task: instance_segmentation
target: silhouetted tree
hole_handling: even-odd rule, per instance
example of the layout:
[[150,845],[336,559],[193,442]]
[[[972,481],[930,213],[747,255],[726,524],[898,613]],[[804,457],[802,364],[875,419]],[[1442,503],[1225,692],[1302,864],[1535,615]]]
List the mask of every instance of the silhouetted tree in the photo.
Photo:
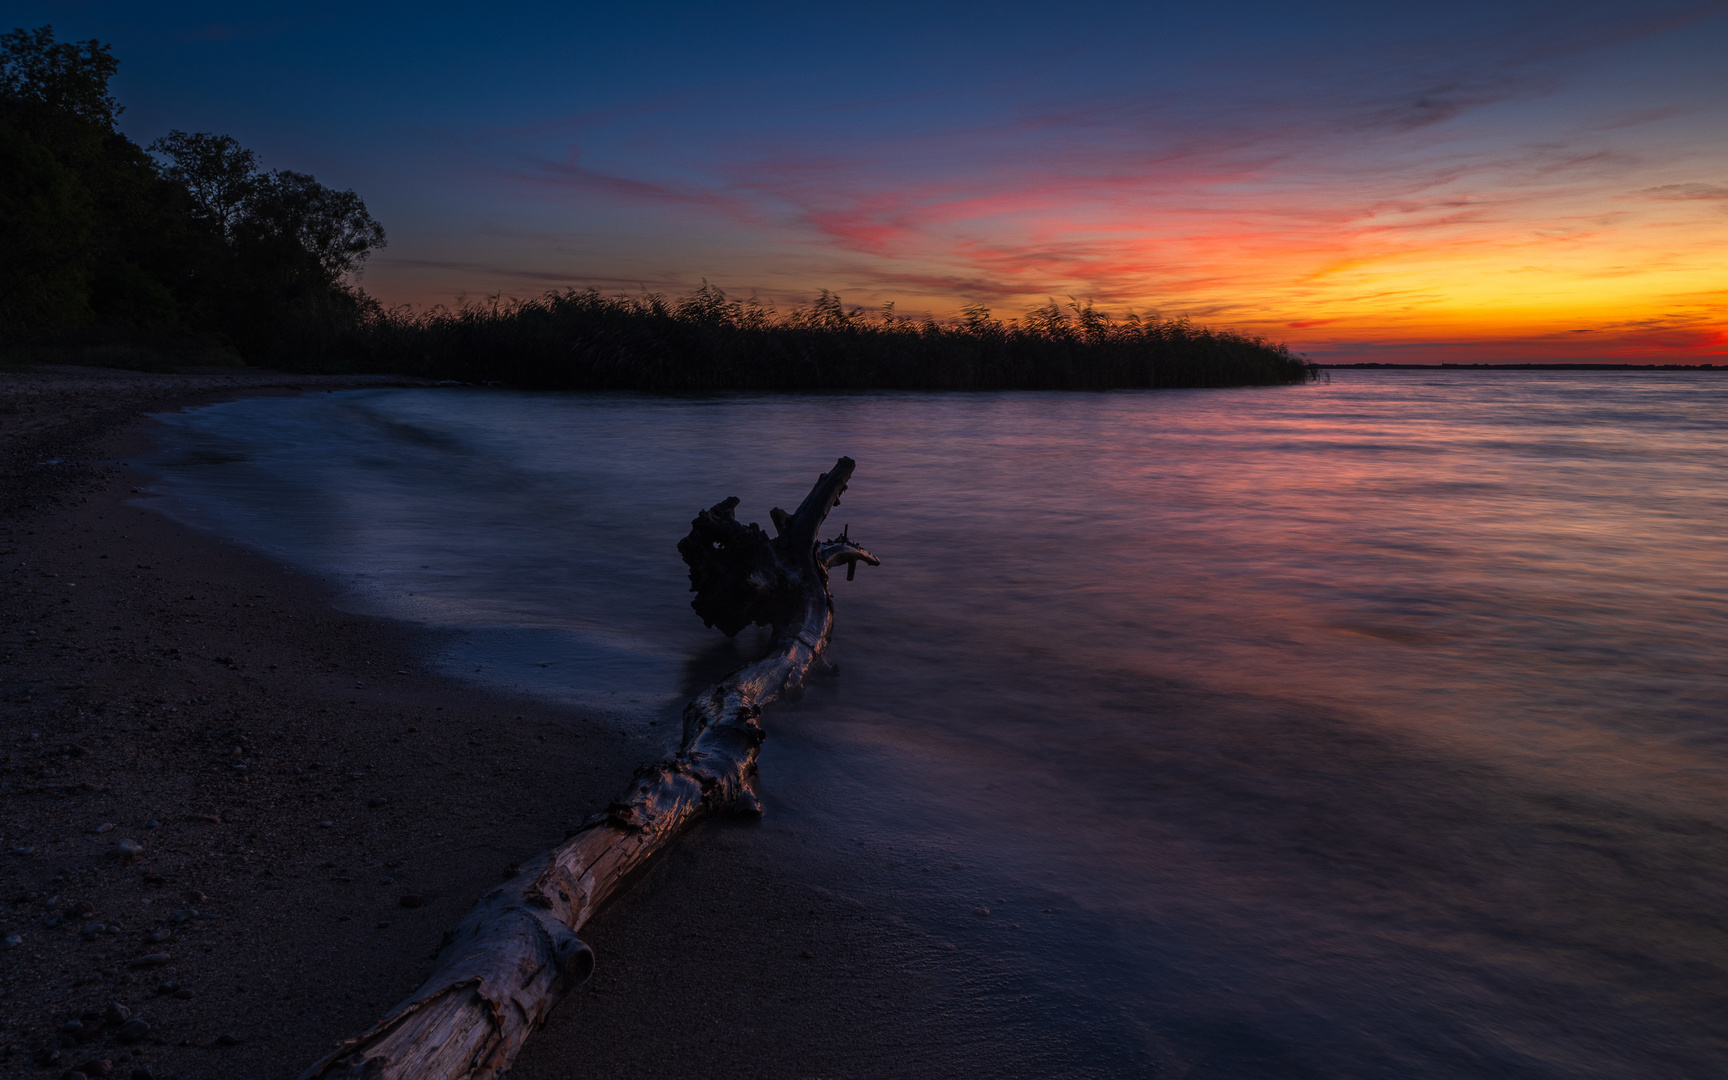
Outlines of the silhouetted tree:
[[121,107],[107,89],[118,63],[101,42],[60,43],[46,26],[0,34],[0,331],[50,340],[76,334],[111,341],[154,335],[152,341],[191,336],[236,347],[245,355],[292,361],[292,350],[324,350],[345,323],[351,328],[377,307],[352,282],[368,254],[385,243],[384,231],[355,192],[330,189],[308,174],[284,170],[262,172],[257,156],[231,136],[173,130],[144,149],[113,128]]
[[89,143],[93,137],[111,131],[122,108],[106,87],[119,66],[108,46],[94,40],[77,43],[56,43],[50,25],[31,31],[18,28],[0,35],[0,120],[25,128],[38,140],[62,155],[72,143]]
[[91,246],[96,230],[96,210],[86,175],[101,155],[103,140],[121,109],[106,89],[117,63],[99,42],[55,43],[50,26],[31,31],[17,29],[0,35],[0,327],[11,329],[86,322],[94,316],[89,301]]
[[214,224],[225,239],[232,237],[233,229],[247,201],[257,189],[259,172],[256,155],[243,147],[232,136],[203,133],[190,134],[172,129],[169,134],[151,143],[147,150],[170,160],[164,174],[184,185],[201,215]]
[[371,217],[360,197],[351,190],[337,191],[320,184],[310,175],[279,169],[260,178],[243,207],[243,228],[255,237],[272,237],[307,255],[330,286],[337,286],[347,277],[358,273],[370,252],[387,244],[384,228]]
[[89,194],[74,172],[60,164],[50,152],[17,127],[0,122],[0,329],[17,329],[46,325],[83,323],[92,318],[88,294],[87,249],[95,218]]

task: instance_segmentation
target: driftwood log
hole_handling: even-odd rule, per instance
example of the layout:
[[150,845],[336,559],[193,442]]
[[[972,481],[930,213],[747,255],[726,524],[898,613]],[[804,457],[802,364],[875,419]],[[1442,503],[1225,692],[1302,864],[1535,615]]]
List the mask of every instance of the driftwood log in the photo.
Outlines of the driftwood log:
[[772,510],[777,537],[735,519],[735,496],[699,513],[679,549],[689,567],[694,608],[704,621],[731,636],[751,624],[773,627],[773,643],[766,657],[736,670],[692,699],[683,710],[683,745],[675,758],[639,769],[624,795],[558,847],[527,863],[513,879],[488,893],[447,937],[429,978],[368,1032],[347,1042],[302,1074],[302,1080],[481,1080],[501,1075],[564,993],[585,980],[594,968],[593,953],[576,935],[591,918],[680,833],[709,812],[761,812],[755,788],[761,709],[778,697],[799,692],[824,660],[833,626],[827,569],[845,563],[851,579],[859,561],[876,566],[880,561],[842,535],[820,544],[815,538],[856,467],[844,456],[816,484],[795,513]]

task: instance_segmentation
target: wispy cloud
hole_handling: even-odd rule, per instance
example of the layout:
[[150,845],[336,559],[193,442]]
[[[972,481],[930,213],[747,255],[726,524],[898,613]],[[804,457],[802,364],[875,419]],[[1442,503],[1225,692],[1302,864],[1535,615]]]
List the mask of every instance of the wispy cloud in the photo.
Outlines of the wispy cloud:
[[[780,115],[728,118],[682,91],[644,96],[633,115],[650,121],[629,132],[620,111],[592,110],[486,132],[485,170],[582,221],[645,221],[662,237],[667,221],[701,220],[774,275],[832,275],[821,283],[927,303],[985,302],[1006,311],[1051,296],[1087,296],[1112,306],[1216,318],[1310,341],[1505,340],[1494,335],[1517,323],[1532,341],[1605,342],[1617,349],[1664,341],[1707,342],[1722,306],[1700,305],[1680,313],[1698,324],[1632,326],[1634,309],[1721,269],[1707,225],[1728,202],[1728,184],[1659,182],[1709,171],[1728,152],[1698,151],[1682,173],[1656,131],[1697,121],[1688,102],[1606,96],[1580,78],[1617,49],[1722,16],[1728,0],[1648,13],[1586,0],[1473,21],[1437,19],[1430,37],[1371,43],[1344,33],[1299,56],[1222,57],[1179,82],[1010,81],[972,98],[912,87],[906,93],[854,93],[811,104],[779,103]],[[538,246],[549,265],[594,264],[550,225],[545,236],[499,238]],[[493,279],[565,283],[574,277],[516,265],[489,268]],[[691,273],[728,277],[728,266],[699,265]]]
[[374,260],[377,264],[406,269],[450,272],[457,276],[488,281],[501,279],[531,282],[546,288],[594,288],[625,291],[654,290],[676,291],[688,288],[691,283],[678,277],[615,276],[591,271],[524,267],[500,263],[471,261],[398,258],[380,256]]
[[1654,199],[1672,201],[1728,201],[1728,184],[1684,183],[1662,185],[1643,189],[1635,193]]
[[731,213],[747,213],[747,208],[736,199],[702,186],[648,180],[591,169],[580,163],[580,148],[572,145],[563,159],[523,158],[516,167],[500,170],[507,174],[527,182],[629,200],[660,204],[695,206]]

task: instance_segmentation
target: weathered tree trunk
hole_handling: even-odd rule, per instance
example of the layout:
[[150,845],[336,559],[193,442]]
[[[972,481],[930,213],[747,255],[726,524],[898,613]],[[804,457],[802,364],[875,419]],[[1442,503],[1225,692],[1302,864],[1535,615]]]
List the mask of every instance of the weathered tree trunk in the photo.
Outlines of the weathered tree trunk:
[[426,982],[367,1033],[350,1041],[302,1074],[302,1080],[463,1080],[495,1077],[507,1070],[530,1033],[542,1023],[565,991],[585,980],[593,969],[593,954],[576,934],[630,879],[692,823],[711,811],[760,812],[755,783],[762,706],[802,688],[823,659],[833,628],[827,569],[846,562],[851,579],[857,562],[880,563],[846,536],[818,544],[816,534],[844,489],[856,463],[845,457],[820,478],[795,514],[772,510],[777,537],[735,520],[736,497],[700,512],[679,549],[690,569],[695,611],[730,636],[752,623],[773,627],[775,641],[767,656],[732,673],[694,698],[685,708],[682,749],[674,759],[639,769],[624,795],[560,846],[525,865],[514,879],[487,894],[449,936]]

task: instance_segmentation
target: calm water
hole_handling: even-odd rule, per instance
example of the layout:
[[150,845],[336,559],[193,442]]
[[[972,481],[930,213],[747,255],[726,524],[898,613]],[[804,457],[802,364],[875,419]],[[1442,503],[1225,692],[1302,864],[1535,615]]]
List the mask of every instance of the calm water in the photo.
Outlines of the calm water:
[[461,632],[434,662],[463,676],[558,698],[641,728],[739,655],[690,613],[676,544],[697,509],[736,493],[748,520],[795,503],[841,452],[860,466],[835,520],[885,561],[836,586],[838,678],[767,719],[762,842],[849,876],[861,900],[957,945],[953,972],[1027,1074],[1253,1077],[1703,1077],[1728,1073],[1728,546],[1728,379],[1693,373],[1341,373],[1324,386],[1209,392],[755,397],[685,400],[447,390],[372,391],[233,402],[168,417],[159,488],[172,513],[349,584],[354,604]]

